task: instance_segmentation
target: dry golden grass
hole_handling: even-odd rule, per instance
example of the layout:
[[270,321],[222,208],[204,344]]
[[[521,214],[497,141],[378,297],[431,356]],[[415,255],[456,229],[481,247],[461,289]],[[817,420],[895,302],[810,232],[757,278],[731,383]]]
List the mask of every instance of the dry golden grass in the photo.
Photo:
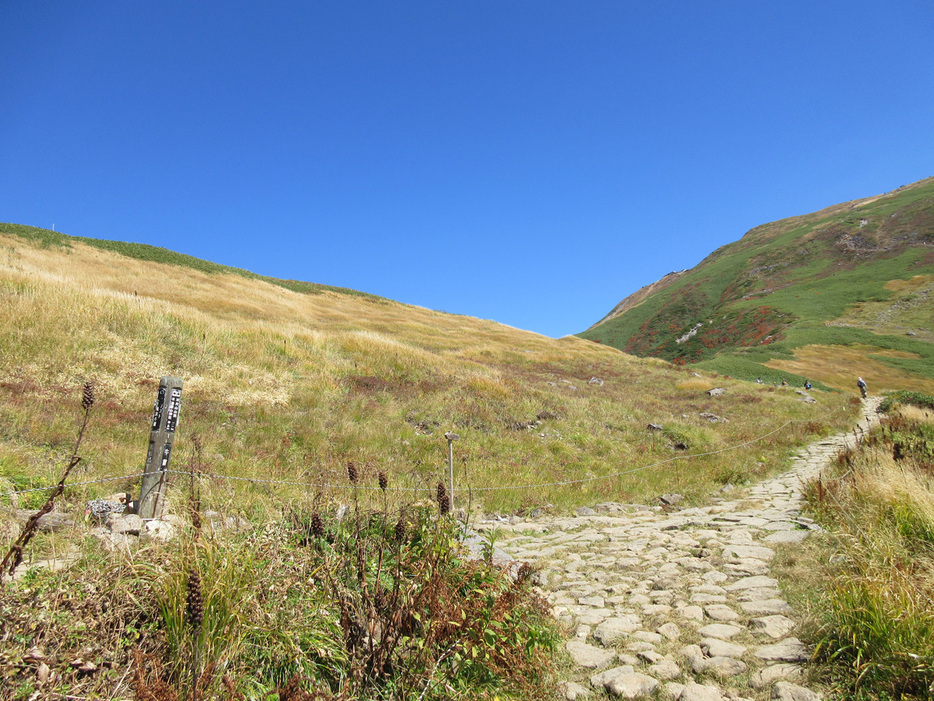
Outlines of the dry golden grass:
[[[817,422],[828,428],[844,425],[851,410],[832,395],[821,395],[818,406],[802,404],[794,393],[721,378],[701,378],[657,360],[642,361],[607,347],[574,337],[554,339],[475,318],[451,315],[389,301],[337,293],[301,294],[258,280],[136,260],[74,242],[70,248],[43,248],[9,235],[0,238],[0,420],[7,428],[0,438],[0,474],[36,475],[66,446],[72,431],[71,390],[90,378],[98,384],[101,406],[89,436],[84,466],[87,477],[127,474],[141,470],[155,388],[161,375],[176,375],[185,381],[182,420],[173,465],[184,466],[188,436],[200,434],[208,471],[241,477],[343,483],[346,459],[386,466],[394,484],[427,490],[444,470],[446,429],[459,432],[457,481],[479,487],[537,484],[592,477],[601,478],[573,486],[476,493],[486,508],[515,509],[551,502],[562,506],[605,500],[647,500],[676,486],[698,499],[726,480],[741,480],[757,469],[759,450],[777,470],[788,449],[809,437],[792,426],[766,445],[622,477],[605,477],[672,457],[672,442],[686,440],[694,453],[736,444],[769,432],[786,419]],[[209,490],[210,497],[236,504],[253,501],[228,484]],[[258,500],[300,498],[302,489],[258,490]],[[731,418],[713,427],[698,416],[707,410]],[[714,401],[703,393],[715,384],[727,388],[727,395]],[[645,431],[648,422],[666,424],[664,437]]]
[[693,378],[681,381],[676,384],[676,388],[683,390],[697,390],[705,392],[713,388],[713,384],[708,379],[700,378]]
[[914,376],[884,363],[873,357],[916,358],[913,354],[870,346],[854,346],[810,345],[795,349],[793,360],[771,360],[765,365],[785,372],[800,374],[846,392],[857,393],[856,378],[862,376],[868,381],[871,394],[876,394],[903,389],[934,393],[934,380]]

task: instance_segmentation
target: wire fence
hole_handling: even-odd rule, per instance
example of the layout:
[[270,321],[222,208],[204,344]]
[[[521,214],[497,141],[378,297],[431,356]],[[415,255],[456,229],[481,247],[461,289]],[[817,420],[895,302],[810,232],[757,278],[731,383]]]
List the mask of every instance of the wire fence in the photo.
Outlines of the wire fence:
[[[469,487],[470,491],[481,492],[536,490],[551,487],[561,487],[612,479],[655,468],[675,462],[696,459],[738,450],[762,441],[782,431],[789,426],[798,423],[808,423],[840,412],[846,407],[840,406],[821,415],[807,419],[790,419],[771,431],[743,442],[715,450],[679,455],[644,465],[608,474],[576,479],[531,484],[511,485],[503,485],[491,487]],[[307,489],[352,490],[382,490],[379,486],[373,485],[320,483],[305,481],[268,479],[252,477],[243,477],[209,472],[177,470],[164,470],[167,474],[206,479],[223,480],[255,484],[300,487]],[[140,478],[144,473],[132,474],[67,484],[67,488],[124,480]],[[10,497],[53,489],[55,485],[0,493],[0,497]],[[402,492],[418,491],[419,487],[387,487],[385,491]]]

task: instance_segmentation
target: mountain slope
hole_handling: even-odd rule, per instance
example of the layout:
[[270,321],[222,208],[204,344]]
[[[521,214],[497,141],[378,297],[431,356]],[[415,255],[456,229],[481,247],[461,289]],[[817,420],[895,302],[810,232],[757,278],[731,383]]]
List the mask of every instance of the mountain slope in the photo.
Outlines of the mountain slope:
[[[4,224],[0,228],[0,483],[0,491],[54,483],[60,458],[71,447],[81,384],[88,378],[98,386],[99,408],[85,444],[82,480],[135,474],[145,461],[149,415],[160,375],[184,379],[183,408],[174,464],[247,480],[270,479],[283,483],[268,487],[221,479],[205,483],[204,503],[247,511],[257,502],[272,510],[291,499],[320,499],[330,491],[314,484],[346,484],[346,461],[358,462],[369,481],[378,467],[388,472],[393,486],[411,489],[398,498],[424,498],[446,472],[446,431],[456,430],[456,505],[511,509],[650,499],[672,489],[699,498],[726,482],[738,483],[779,467],[785,451],[819,432],[845,424],[852,410],[837,397],[817,394],[817,404],[805,404],[795,392],[721,379],[706,379],[656,360],[643,360],[574,337],[556,340],[479,319],[441,313],[368,296],[314,286],[289,288],[273,281],[162,251],[84,241]],[[647,470],[630,471],[692,453],[708,453],[747,441],[784,427],[767,442]],[[137,487],[129,480],[79,488],[73,499]],[[728,392],[716,399],[704,392],[716,383]],[[660,432],[645,429],[649,422],[664,426]]]
[[736,242],[717,249],[693,269],[668,276],[619,304],[609,315],[579,336],[642,356],[653,356],[750,379],[761,376],[773,381],[788,373],[848,389],[857,373],[877,377],[875,388],[934,388],[934,311],[930,296],[934,286],[934,181],[933,177],[883,195],[833,206],[818,212],[756,227]]

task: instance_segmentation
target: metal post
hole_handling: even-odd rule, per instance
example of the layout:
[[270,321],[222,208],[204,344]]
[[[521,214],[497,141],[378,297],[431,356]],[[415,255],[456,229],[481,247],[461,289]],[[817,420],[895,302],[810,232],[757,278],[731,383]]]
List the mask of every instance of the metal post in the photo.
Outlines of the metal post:
[[155,519],[162,498],[165,480],[165,474],[168,469],[171,452],[178,423],[181,403],[182,379],[164,375],[161,380],[153,413],[150,441],[146,461],[145,472],[142,478],[138,513],[142,519]]
[[446,432],[444,435],[448,442],[448,456],[449,478],[449,491],[450,509],[453,514],[454,509],[454,491],[453,468],[453,442],[459,439],[459,435],[452,432]]

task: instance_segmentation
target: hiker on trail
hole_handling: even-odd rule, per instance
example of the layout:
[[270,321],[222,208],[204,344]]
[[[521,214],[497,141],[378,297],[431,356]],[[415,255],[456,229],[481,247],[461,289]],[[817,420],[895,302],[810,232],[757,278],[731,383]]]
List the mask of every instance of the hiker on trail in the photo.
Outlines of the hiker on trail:
[[864,381],[862,377],[858,377],[857,384],[860,390],[863,399],[867,398],[867,385],[865,381]]

